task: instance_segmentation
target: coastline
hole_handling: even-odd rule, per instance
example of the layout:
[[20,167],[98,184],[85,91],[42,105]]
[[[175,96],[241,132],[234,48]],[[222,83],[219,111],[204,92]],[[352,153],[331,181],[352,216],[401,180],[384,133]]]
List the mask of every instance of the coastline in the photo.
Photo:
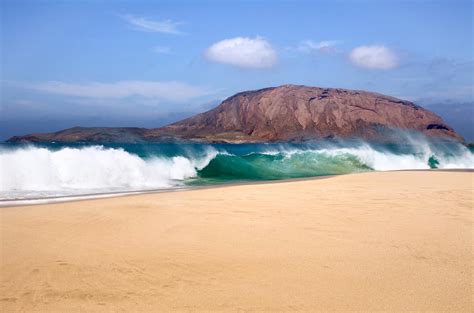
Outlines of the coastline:
[[174,188],[153,189],[147,190],[136,190],[132,191],[95,193],[66,196],[49,197],[25,199],[0,200],[0,208],[5,208],[23,206],[27,206],[49,204],[64,203],[109,198],[123,197],[139,195],[156,194],[172,192],[179,192],[197,190],[222,188],[236,186],[249,185],[272,184],[303,181],[312,180],[316,180],[345,175],[358,174],[356,173],[348,173],[350,174],[328,175],[285,179],[265,180],[254,180],[234,182],[226,182],[215,184],[189,186],[185,185]]
[[468,312],[472,307],[473,284],[472,279],[473,171],[392,171],[333,176],[323,180],[317,179],[212,187],[175,192],[166,192],[18,207],[1,211],[1,308],[9,312],[96,312],[125,311],[142,312],[156,311],[179,312],[252,312],[384,311],[435,311]]
[[192,186],[186,185],[168,188],[143,190],[135,190],[115,192],[92,193],[60,196],[51,196],[38,198],[24,199],[14,199],[0,200],[0,209],[12,207],[37,205],[62,203],[100,199],[132,196],[137,195],[141,195],[195,190],[210,189],[246,185],[272,184],[313,180],[325,179],[337,176],[353,175],[370,173],[399,172],[423,172],[427,171],[454,172],[474,172],[474,169],[464,168],[458,169],[408,169],[398,170],[378,171],[356,172],[344,174],[325,175],[317,176],[295,178],[268,180],[253,180],[233,182],[227,182],[205,185],[196,185]]

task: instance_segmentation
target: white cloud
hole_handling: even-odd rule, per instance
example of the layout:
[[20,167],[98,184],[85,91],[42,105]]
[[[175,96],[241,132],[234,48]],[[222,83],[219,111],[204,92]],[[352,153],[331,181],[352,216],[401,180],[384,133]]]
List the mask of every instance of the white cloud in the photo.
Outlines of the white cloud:
[[152,49],[153,51],[154,52],[160,54],[170,54],[171,52],[171,48],[166,46],[156,46]]
[[199,97],[213,94],[216,92],[204,88],[174,81],[121,81],[109,83],[92,82],[80,83],[68,83],[56,81],[49,81],[35,84],[24,85],[27,89],[53,94],[86,98],[105,99],[121,99],[129,97],[138,96],[146,98],[176,102],[184,102]]
[[399,65],[399,60],[397,55],[393,51],[386,47],[382,45],[373,45],[371,46],[361,46],[353,49],[349,55],[349,57],[353,64],[360,67],[370,69],[377,69],[386,70],[394,68]]
[[335,52],[335,46],[340,42],[338,41],[325,41],[315,42],[311,40],[305,40],[300,43],[296,48],[297,51],[305,53],[324,52],[324,53]]
[[270,68],[276,65],[278,61],[277,54],[266,40],[260,37],[253,38],[239,37],[227,39],[215,43],[206,50],[205,57],[209,60],[214,62],[228,64],[239,67],[246,68],[255,68],[257,69]]
[[155,32],[171,34],[184,34],[177,27],[183,23],[173,21],[168,19],[168,20],[157,21],[142,17],[138,17],[131,15],[118,15],[123,19],[133,26],[137,30],[149,32]]

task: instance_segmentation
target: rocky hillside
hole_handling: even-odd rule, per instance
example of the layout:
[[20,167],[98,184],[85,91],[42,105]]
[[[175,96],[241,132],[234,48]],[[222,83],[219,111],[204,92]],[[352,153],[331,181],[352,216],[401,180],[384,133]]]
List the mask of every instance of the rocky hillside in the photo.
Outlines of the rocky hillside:
[[62,141],[123,142],[181,140],[196,140],[208,142],[252,142],[275,141],[297,141],[313,139],[357,137],[367,139],[383,140],[394,135],[393,129],[406,129],[419,131],[429,136],[446,137],[461,141],[461,137],[437,115],[410,102],[371,92],[289,85],[239,93],[227,99],[214,109],[164,127],[152,129],[132,128],[75,128],[55,133],[29,135],[10,138],[10,141]]
[[146,136],[155,137],[178,136],[184,139],[199,138],[210,141],[289,141],[338,137],[359,137],[367,139],[377,139],[388,134],[387,129],[409,129],[419,131],[430,136],[441,136],[461,140],[463,139],[437,115],[410,102],[370,92],[288,85],[277,87],[239,93],[227,99],[214,109],[168,126],[150,131]]
[[131,128],[123,127],[125,128],[111,127],[74,127],[71,128],[52,133],[39,133],[20,136],[15,136],[6,141],[11,142],[87,142],[92,142],[103,143],[116,142],[125,143],[140,142],[144,141],[144,135],[150,130],[143,128]]

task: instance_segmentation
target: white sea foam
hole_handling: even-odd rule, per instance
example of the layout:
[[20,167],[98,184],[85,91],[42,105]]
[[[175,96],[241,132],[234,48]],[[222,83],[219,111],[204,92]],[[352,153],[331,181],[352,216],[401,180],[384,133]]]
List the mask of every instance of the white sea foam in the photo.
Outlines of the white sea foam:
[[144,159],[120,149],[104,148],[100,146],[90,146],[81,148],[63,148],[56,151],[52,151],[45,148],[33,147],[0,151],[0,199],[8,199],[26,197],[40,197],[101,192],[112,192],[136,190],[168,188],[181,185],[183,180],[196,176],[196,170],[205,166],[218,152],[211,149],[201,158],[192,159],[181,156],[167,158],[159,157]]
[[[71,195],[172,188],[183,186],[185,180],[197,176],[199,170],[207,166],[211,160],[219,154],[233,157],[232,153],[223,149],[219,151],[209,145],[205,150],[187,151],[180,156],[169,157],[159,156],[143,158],[119,148],[105,148],[101,146],[90,146],[78,148],[65,147],[57,150],[31,146],[27,147],[0,150],[0,200],[41,198],[55,196],[71,196]],[[332,172],[324,173],[326,165],[331,172],[331,157],[334,157],[335,166],[344,162],[344,156],[355,158],[369,168],[381,171],[411,169],[428,169],[430,161],[434,156],[438,168],[448,169],[453,168],[474,168],[474,154],[460,144],[452,144],[445,146],[441,144],[434,145],[422,140],[416,140],[407,152],[399,152],[382,147],[376,147],[363,142],[314,146],[277,145],[256,153],[272,155],[283,155],[289,163],[280,161],[269,167],[269,171],[285,172],[284,167],[290,171],[303,164],[303,168],[308,168],[304,175],[314,175],[329,174],[351,171],[350,162],[342,169]],[[291,167],[292,157],[302,154],[302,158],[294,159],[296,165]],[[235,165],[231,163],[222,165],[229,168]],[[267,166],[259,163],[255,166]],[[312,174],[311,169],[318,169]],[[362,169],[354,167],[354,171]]]
[[436,141],[432,142],[422,135],[403,132],[399,132],[401,142],[405,143],[406,147],[409,147],[409,151],[397,153],[387,148],[382,146],[377,149],[373,146],[361,140],[352,142],[332,143],[323,143],[315,147],[310,146],[301,148],[302,147],[295,148],[294,146],[280,145],[276,148],[271,148],[262,153],[274,156],[275,154],[282,153],[288,158],[296,154],[307,153],[312,153],[332,156],[351,155],[357,157],[362,163],[371,168],[378,171],[418,169],[430,169],[429,160],[434,157],[438,163],[436,168],[445,169],[470,169],[474,168],[474,154],[466,147],[458,143],[450,141]]

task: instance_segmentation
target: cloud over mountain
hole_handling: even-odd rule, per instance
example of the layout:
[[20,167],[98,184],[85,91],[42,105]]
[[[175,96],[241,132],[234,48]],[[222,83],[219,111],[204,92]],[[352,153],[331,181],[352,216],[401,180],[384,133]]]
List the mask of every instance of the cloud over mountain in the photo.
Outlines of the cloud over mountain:
[[210,46],[205,52],[206,59],[213,62],[227,64],[234,66],[243,68],[266,69],[274,67],[277,64],[278,60],[277,54],[268,41],[260,37],[253,38],[243,37],[235,37],[217,42]]
[[214,92],[201,87],[190,85],[186,83],[174,81],[120,81],[108,83],[95,82],[77,83],[69,83],[58,81],[48,81],[45,82],[30,84],[23,86],[28,89],[46,93],[53,94],[87,98],[110,99],[118,99],[137,96],[148,98],[160,99],[175,102],[180,102],[203,96],[212,94]]
[[373,45],[369,46],[360,46],[355,48],[350,52],[349,57],[352,63],[357,66],[362,68],[380,70],[386,70],[396,68],[399,64],[399,59],[395,52],[388,48],[382,45]]

